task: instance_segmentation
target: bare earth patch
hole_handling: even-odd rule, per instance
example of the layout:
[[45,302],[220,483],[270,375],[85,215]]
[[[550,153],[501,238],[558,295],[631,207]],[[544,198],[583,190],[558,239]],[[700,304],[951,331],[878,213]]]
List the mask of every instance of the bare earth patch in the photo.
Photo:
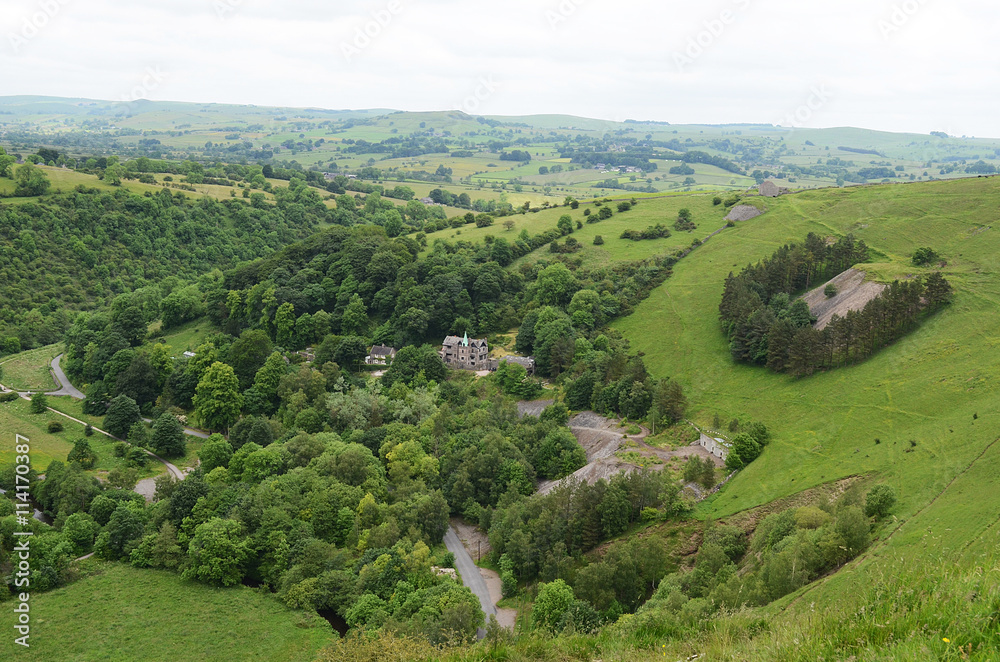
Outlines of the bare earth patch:
[[552,405],[555,401],[551,399],[545,399],[547,400],[527,401],[521,401],[517,403],[519,417],[532,416],[538,417],[546,407]]
[[747,221],[762,215],[763,212],[756,207],[748,205],[738,205],[733,207],[729,214],[725,218],[726,221]]
[[[495,571],[484,568],[480,568],[480,572],[488,587],[491,600],[495,606],[502,598],[502,583],[500,577]],[[512,630],[515,626],[517,614],[517,610],[508,608],[501,608],[497,607],[497,621],[501,626]]]
[[[807,293],[802,298],[809,307],[812,314],[817,317],[816,329],[822,330],[828,325],[835,314],[844,318],[849,311],[860,311],[873,299],[886,289],[886,285],[879,283],[865,281],[866,276],[865,272],[855,269],[850,269],[827,283]],[[828,298],[823,291],[832,283],[837,289],[837,295]]]
[[630,453],[634,453],[654,471],[661,471],[672,458],[686,458],[693,455],[710,458],[718,465],[720,461],[698,444],[683,446],[675,450],[662,450],[646,444],[644,440],[649,432],[643,427],[639,435],[628,435],[618,422],[591,412],[583,412],[570,419],[569,427],[586,453],[588,464],[566,478],[540,482],[538,492],[545,495],[561,482],[573,480],[593,484],[602,478],[606,480],[617,474],[624,472],[630,473],[641,469],[639,464],[624,460],[616,454],[627,445]]

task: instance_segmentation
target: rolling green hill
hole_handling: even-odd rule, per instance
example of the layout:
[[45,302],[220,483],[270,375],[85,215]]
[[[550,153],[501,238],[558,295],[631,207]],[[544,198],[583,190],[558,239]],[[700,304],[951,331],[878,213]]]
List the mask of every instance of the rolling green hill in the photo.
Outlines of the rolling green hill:
[[[376,167],[384,181],[439,186],[456,194],[467,193],[474,199],[496,200],[503,191],[512,204],[552,202],[569,195],[582,198],[604,196],[621,187],[648,194],[677,191],[745,189],[764,177],[775,177],[792,189],[892,180],[923,181],[995,172],[1000,163],[1000,140],[889,133],[854,128],[798,129],[768,125],[683,125],[635,120],[618,122],[561,115],[475,116],[458,111],[404,112],[385,110],[335,110],[152,101],[119,102],[43,97],[0,97],[0,127],[6,134],[1,144],[14,153],[29,154],[46,145],[75,157],[112,154],[208,162],[241,160],[332,172],[359,172],[366,166]],[[694,162],[691,175],[669,173],[688,152],[700,152],[734,162],[738,172]],[[650,157],[648,163],[635,173],[593,166],[631,151]],[[587,165],[568,156],[570,147],[605,155]],[[519,149],[531,155],[530,163],[500,160],[502,150]],[[452,171],[448,178],[434,176],[439,167]]]
[[[855,599],[871,583],[906,569],[919,581],[938,572],[941,564],[971,571],[996,544],[998,478],[992,468],[1000,458],[996,372],[1000,359],[996,320],[1000,283],[996,276],[1000,238],[992,228],[1000,189],[995,179],[805,193],[776,199],[767,214],[716,238],[676,267],[675,274],[628,318],[616,323],[656,374],[680,379],[689,395],[695,419],[707,424],[717,414],[724,420],[735,417],[765,421],[775,438],[761,457],[698,508],[701,518],[722,518],[846,476],[876,476],[895,487],[900,497],[896,523],[865,557],[825,581],[810,586],[784,602],[798,619],[815,605],[856,605]],[[861,364],[800,380],[733,363],[717,320],[723,280],[728,273],[769,255],[781,244],[801,240],[809,231],[834,236],[852,232],[887,257],[864,267],[874,279],[885,280],[923,273],[907,259],[918,246],[935,246],[947,263],[942,270],[956,287],[956,301],[904,339]],[[906,659],[863,656],[858,659]]]

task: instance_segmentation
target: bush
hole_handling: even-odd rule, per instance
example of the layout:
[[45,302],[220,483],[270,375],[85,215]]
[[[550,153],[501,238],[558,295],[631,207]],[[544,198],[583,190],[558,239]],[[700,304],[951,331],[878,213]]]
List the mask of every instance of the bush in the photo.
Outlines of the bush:
[[713,205],[716,206],[720,205],[723,201],[721,197],[719,196],[715,196],[712,201]]
[[94,429],[92,425],[88,423],[86,425],[84,429],[84,434],[87,438],[88,437],[92,436],[94,433]]
[[620,238],[635,241],[648,240],[669,237],[671,233],[667,227],[660,224],[648,227],[644,230],[640,231],[631,229],[623,231]]
[[61,432],[65,429],[62,423],[57,421],[50,421],[47,426],[47,431],[52,434]]
[[826,285],[824,289],[824,293],[827,298],[832,298],[838,294],[838,288],[833,284],[831,283]]
[[890,486],[885,484],[881,484],[873,487],[867,494],[865,504],[865,515],[869,517],[874,517],[877,519],[881,519],[887,516],[894,506],[896,502],[896,495],[895,490]]
[[925,247],[917,248],[912,257],[912,261],[915,266],[924,266],[938,261],[940,257],[933,249]]
[[532,614],[536,626],[547,628],[551,631],[555,631],[557,625],[576,600],[572,589],[561,578],[547,584],[541,584]]
[[74,447],[69,453],[67,457],[67,462],[71,464],[76,464],[85,470],[94,468],[98,460],[98,457],[91,447],[87,439],[80,439],[74,442]]
[[12,391],[7,393],[0,394],[0,403],[7,403],[15,401],[19,399],[18,393]]
[[455,556],[452,552],[448,552],[443,556],[442,563],[442,567],[449,568],[454,568],[455,560]]
[[602,245],[605,243],[603,237],[600,235],[596,235],[593,242],[594,245]]
[[46,412],[48,407],[47,398],[44,393],[39,393],[32,396],[30,410],[34,414],[41,414]]
[[518,592],[518,584],[515,575],[510,571],[505,571],[501,573],[502,589],[502,594],[504,598],[510,598],[516,596]]
[[147,466],[149,460],[149,456],[143,448],[132,446],[125,452],[125,459],[128,466],[136,468],[143,468]]

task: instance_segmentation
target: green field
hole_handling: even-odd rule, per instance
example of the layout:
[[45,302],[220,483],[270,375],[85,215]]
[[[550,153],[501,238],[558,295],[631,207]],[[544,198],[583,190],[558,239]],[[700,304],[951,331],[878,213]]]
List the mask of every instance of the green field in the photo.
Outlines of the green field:
[[[39,473],[44,472],[46,466],[54,459],[65,460],[67,454],[72,448],[72,441],[83,435],[83,428],[77,424],[51,413],[36,415],[30,413],[30,403],[22,399],[8,403],[0,403],[0,428],[5,436],[0,447],[0,466],[5,467],[14,464],[16,454],[14,451],[15,433],[30,439],[31,454],[31,464]],[[48,433],[46,429],[48,422],[56,420],[64,424],[64,432]]]
[[168,330],[160,339],[170,347],[176,357],[180,358],[186,350],[193,352],[204,342],[207,337],[216,331],[206,317],[202,318]]
[[[630,316],[617,323],[655,375],[680,379],[691,401],[690,415],[705,424],[718,416],[764,421],[775,437],[762,456],[698,509],[701,517],[720,518],[853,474],[879,476],[899,493],[898,526],[856,565],[866,572],[840,572],[811,593],[805,607],[822,593],[835,601],[849,598],[858,585],[897,562],[952,562],[990,549],[984,533],[995,528],[1000,480],[993,468],[1000,459],[996,421],[1000,413],[996,375],[1000,362],[1000,338],[994,321],[1000,294],[997,272],[1000,237],[989,227],[1000,199],[1000,185],[994,179],[802,193],[772,201],[769,213],[726,232],[676,266],[674,275]],[[770,254],[783,243],[802,240],[809,231],[831,236],[853,233],[889,258],[865,267],[876,279],[923,272],[908,264],[908,256],[919,246],[934,246],[948,263],[943,272],[956,288],[956,301],[902,340],[862,364],[799,380],[733,363],[717,319],[724,276]]]
[[[890,170],[867,180],[922,181],[970,176],[964,168],[980,160],[994,166],[1000,165],[1000,140],[893,133],[847,128],[793,130],[769,125],[680,125],[639,121],[615,122],[560,115],[482,118],[455,111],[425,112],[395,112],[384,110],[340,111],[145,101],[134,104],[128,117],[121,117],[117,105],[103,101],[18,96],[0,98],[0,127],[40,133],[55,146],[58,135],[80,130],[85,120],[89,139],[114,140],[114,148],[123,158],[142,153],[139,142],[144,134],[157,135],[156,156],[180,161],[192,157],[214,162],[245,143],[272,152],[274,163],[322,171],[354,171],[371,164],[382,170],[384,186],[406,183],[422,197],[432,188],[441,187],[453,193],[468,193],[473,199],[496,200],[503,191],[512,204],[556,202],[568,195],[587,199],[616,193],[600,184],[611,178],[626,186],[651,187],[658,193],[717,190],[743,190],[754,185],[753,170],[771,171],[783,187],[805,189],[836,186],[837,174],[823,166],[850,168],[852,175],[871,166]],[[620,151],[619,139],[656,148],[655,170],[620,174],[614,166],[601,170],[563,156],[562,150],[579,138],[598,142],[605,151]],[[447,150],[402,157],[376,149],[369,153],[351,148],[358,141],[378,142],[414,138],[442,140]],[[698,151],[736,162],[744,174],[701,163],[692,163],[692,183],[683,175],[669,174],[684,151]],[[51,172],[54,188],[65,190],[81,183],[105,189],[109,186],[96,180],[81,182],[70,171]],[[528,164],[500,160],[498,143],[530,152],[532,159]],[[198,184],[196,193],[222,199],[232,196],[234,188]],[[440,166],[451,169],[451,183],[419,181]],[[38,145],[4,144],[13,153],[31,153]],[[160,188],[126,181],[123,185],[139,192]],[[539,167],[562,166],[562,173],[539,174]],[[10,193],[14,182],[0,182],[0,193]],[[118,135],[116,129],[140,129],[133,135]],[[206,143],[227,151],[208,152]],[[472,156],[452,156],[461,150]]]
[[[92,574],[66,587],[31,597],[32,630],[29,650],[13,644],[13,636],[3,636],[0,656],[8,660],[132,662],[136,660],[172,662],[187,660],[205,662],[250,659],[272,662],[312,660],[319,649],[336,636],[325,620],[285,608],[272,596],[244,587],[220,589],[182,580],[175,572],[136,569],[120,564],[96,564]],[[12,632],[12,610],[4,609],[4,630]]]
[[[14,450],[14,435],[19,434],[30,439],[30,454],[32,467],[41,474],[52,460],[65,461],[76,440],[84,437],[84,426],[52,412],[38,415],[30,413],[30,402],[21,399],[10,403],[0,403],[0,431],[11,436],[0,445],[0,468],[14,464],[16,454]],[[114,456],[113,446],[117,441],[96,432],[88,439],[91,446],[98,456],[98,461],[91,473],[103,478],[112,469],[125,466],[123,460]],[[50,398],[49,403],[51,407],[81,420],[88,421],[95,425],[100,423],[100,419],[81,415],[81,403],[68,397]],[[145,469],[140,470],[139,477],[144,478],[159,475],[166,470],[162,464],[151,460]],[[57,433],[48,433],[47,426],[50,421],[57,421],[63,424],[64,430]],[[195,456],[189,452],[189,458]]]
[[[679,194],[653,198],[636,198],[639,204],[628,212],[617,212],[617,202],[631,200],[631,196],[614,196],[611,203],[606,203],[614,212],[612,218],[588,224],[584,209],[591,210],[591,218],[595,218],[599,208],[592,203],[583,204],[576,210],[561,206],[530,213],[497,219],[492,227],[478,228],[472,223],[455,230],[451,228],[428,234],[428,251],[436,240],[479,242],[488,235],[514,242],[523,229],[533,236],[554,228],[560,217],[566,215],[584,224],[582,228],[574,230],[572,237],[582,244],[582,248],[570,257],[581,257],[586,266],[601,266],[619,262],[629,262],[671,253],[690,246],[695,239],[702,240],[726,225],[724,218],[729,210],[712,202],[715,196],[710,194]],[[625,229],[641,230],[656,224],[666,225],[671,231],[672,237],[652,240],[634,241],[619,238]],[[690,209],[698,229],[692,231],[677,232],[672,227],[683,207]],[[545,245],[520,259],[530,264],[553,257]],[[514,221],[514,229],[507,231],[503,225],[503,221]],[[594,246],[594,238],[601,235],[605,243],[600,246]]]
[[1,382],[10,389],[20,391],[30,391],[34,392],[54,390],[58,388],[51,374],[50,366],[51,360],[64,351],[63,347],[61,343],[13,355],[5,358],[0,363],[3,370]]

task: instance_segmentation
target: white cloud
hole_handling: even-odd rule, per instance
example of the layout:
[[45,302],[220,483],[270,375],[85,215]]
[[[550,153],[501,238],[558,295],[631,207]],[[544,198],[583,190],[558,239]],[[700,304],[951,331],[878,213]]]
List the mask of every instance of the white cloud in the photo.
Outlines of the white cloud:
[[[853,126],[923,132],[940,129],[960,134],[1000,136],[993,99],[1000,55],[989,46],[1000,8],[983,0],[848,0],[837,3],[805,3],[792,0],[712,0],[702,3],[590,0],[506,0],[502,3],[449,0],[373,0],[349,1],[179,0],[151,5],[109,0],[0,0],[0,92],[117,99],[133,90],[150,66],[169,74],[148,96],[158,99],[348,108],[444,109],[458,107],[486,80],[496,81],[496,89],[479,101],[478,112],[494,114],[562,113],[611,119],[642,118],[681,122],[774,122],[806,102],[817,85],[827,85],[834,95],[807,119],[806,126]],[[59,7],[15,53],[9,36],[22,36],[25,21],[53,6]],[[701,42],[701,53],[680,71],[674,58],[691,44]],[[353,40],[366,29],[375,36],[361,49]],[[361,51],[346,58],[344,43]]]

